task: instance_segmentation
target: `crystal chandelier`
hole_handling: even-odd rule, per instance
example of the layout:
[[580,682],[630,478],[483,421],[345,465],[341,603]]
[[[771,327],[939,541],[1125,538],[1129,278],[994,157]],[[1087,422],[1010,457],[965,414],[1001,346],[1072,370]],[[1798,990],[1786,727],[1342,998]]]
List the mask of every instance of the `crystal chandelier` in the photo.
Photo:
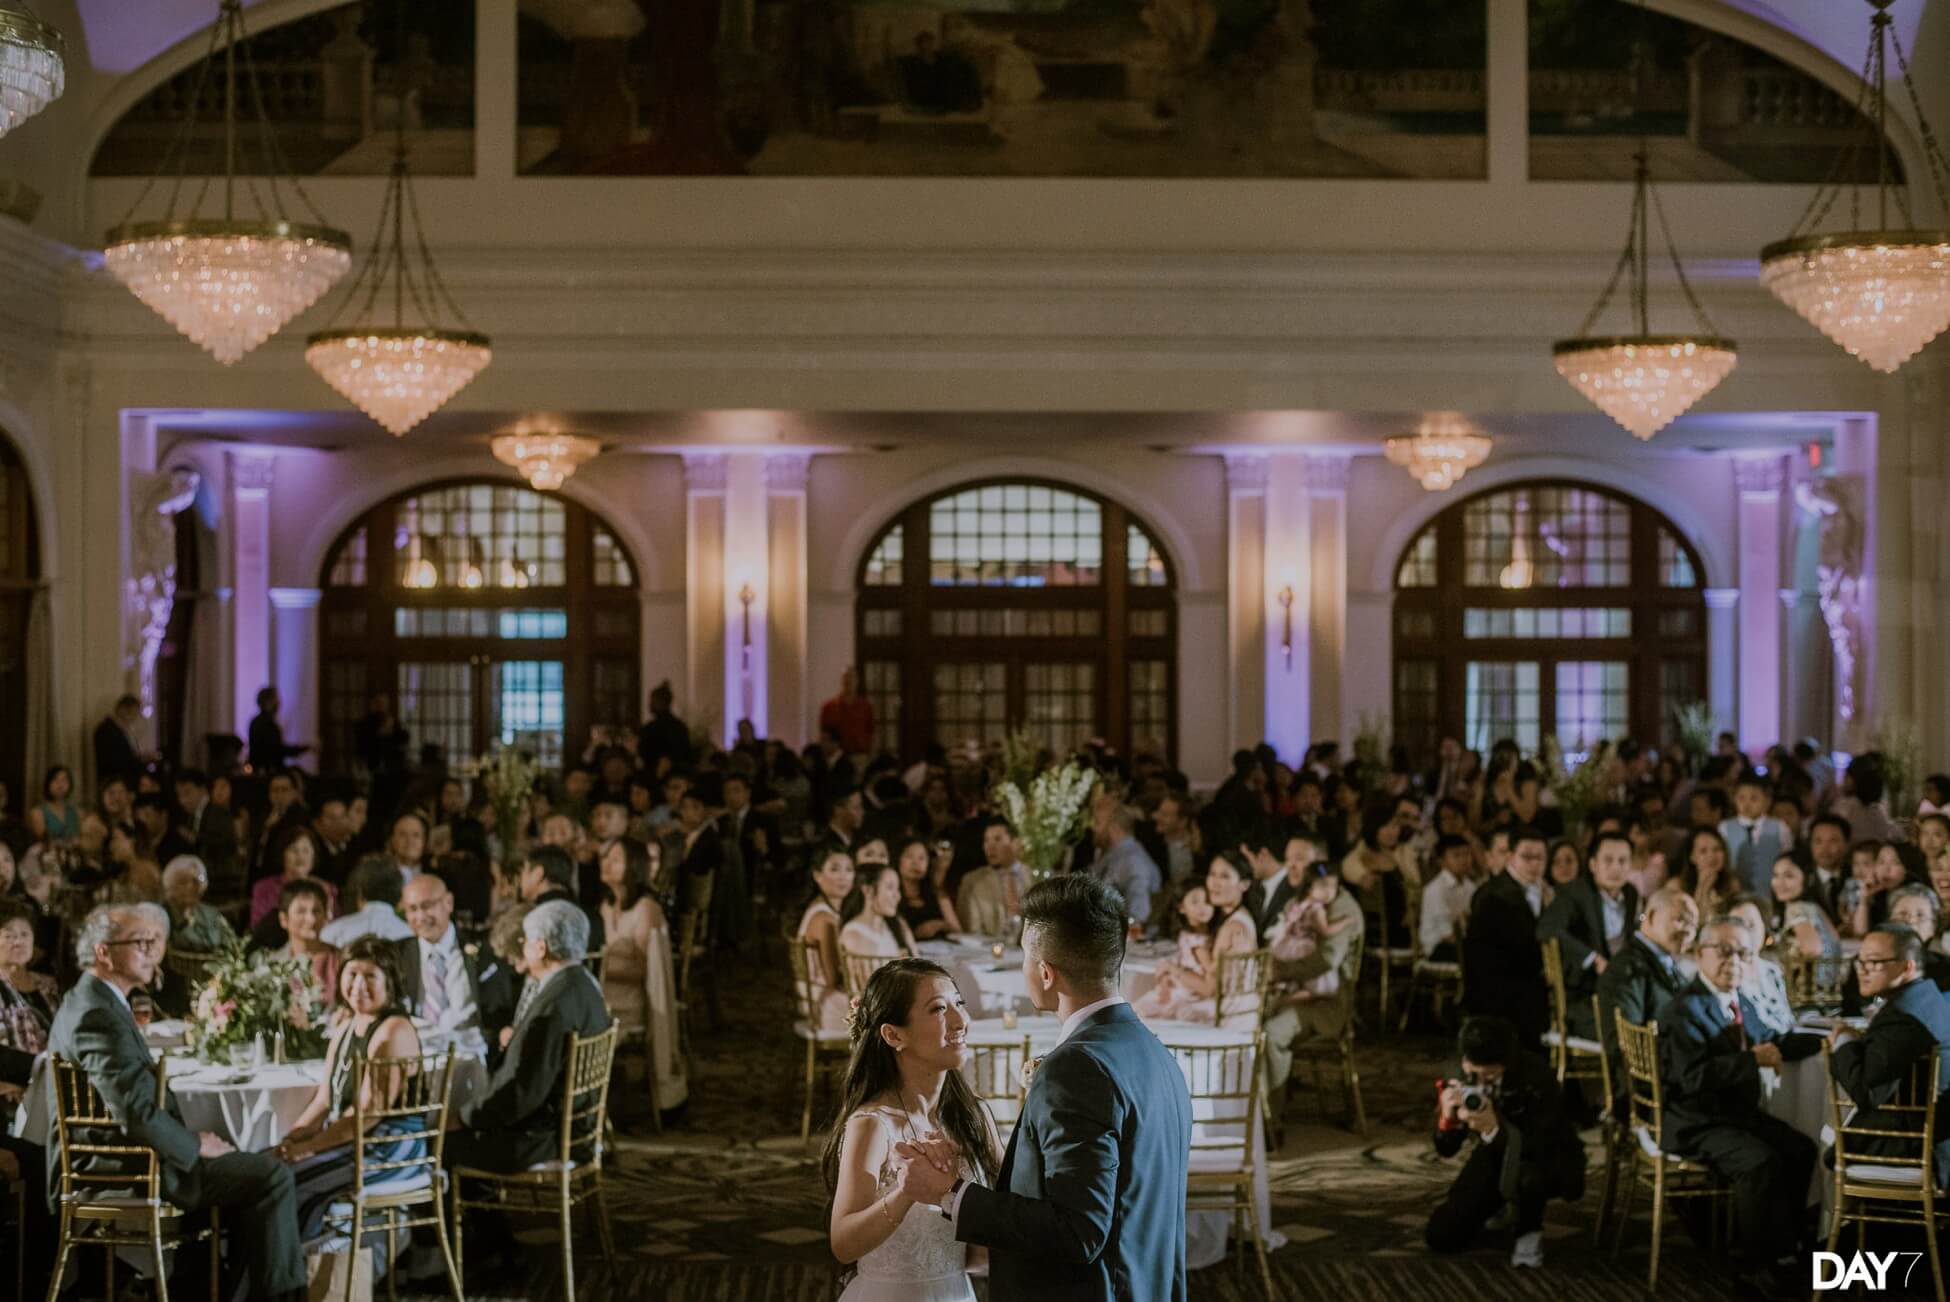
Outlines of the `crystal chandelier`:
[[1427,491],[1443,491],[1453,486],[1469,470],[1481,464],[1490,453],[1494,442],[1489,436],[1470,429],[1458,422],[1443,421],[1427,424],[1417,433],[1393,436],[1384,441],[1385,455],[1392,464],[1402,467]]
[[[1950,193],[1945,190],[1950,166],[1924,115],[1904,49],[1887,13],[1891,0],[1870,0],[1872,35],[1855,110],[1874,132],[1877,166],[1876,229],[1861,229],[1859,185],[1849,182],[1851,230],[1823,235],[1815,231],[1842,192],[1841,180],[1822,185],[1790,236],[1762,249],[1760,281],[1768,290],[1848,352],[1877,370],[1891,374],[1950,324],[1950,230],[1916,230],[1905,190],[1892,183],[1887,135],[1886,63],[1888,46],[1894,45],[1902,81],[1916,115],[1923,158],[1943,211],[1950,215]],[[1891,229],[1888,209],[1893,196],[1906,227]],[[1857,156],[1853,148],[1841,161],[1851,171]],[[1865,113],[1864,98],[1873,95],[1873,106]]]
[[579,467],[600,453],[601,445],[596,438],[574,434],[542,432],[505,434],[494,437],[490,446],[495,459],[517,469],[538,492],[558,490]]
[[42,110],[63,93],[65,86],[64,40],[59,30],[21,11],[0,6],[0,137]]
[[[329,226],[295,178],[290,185],[315,220],[308,223],[291,222],[284,208],[280,180],[290,170],[263,111],[256,67],[246,42],[241,0],[222,0],[209,47],[197,77],[182,130],[120,224],[108,231],[104,256],[107,267],[136,297],[226,366],[239,360],[321,297],[351,268],[351,237]],[[212,186],[206,178],[185,216],[178,217],[175,203],[183,188],[198,107],[221,50],[223,55],[225,160],[221,218],[200,217],[201,203]],[[256,107],[269,202],[247,175],[246,187],[255,214],[246,218],[237,212],[239,51],[248,90]],[[133,216],[175,155],[176,170],[168,207],[160,220],[135,222]]]
[[[442,307],[464,328],[466,320],[439,275],[426,240],[409,173],[403,84],[396,120],[394,158],[374,242],[339,311],[358,301],[357,325],[327,328],[308,337],[305,360],[329,385],[397,437],[405,435],[475,379],[493,358],[490,340],[485,334],[438,324]],[[391,324],[373,324],[373,308],[389,288],[392,301]],[[405,4],[398,6],[398,50],[405,51]],[[411,256],[406,238],[409,212],[414,239]],[[423,324],[408,325],[408,303]]]

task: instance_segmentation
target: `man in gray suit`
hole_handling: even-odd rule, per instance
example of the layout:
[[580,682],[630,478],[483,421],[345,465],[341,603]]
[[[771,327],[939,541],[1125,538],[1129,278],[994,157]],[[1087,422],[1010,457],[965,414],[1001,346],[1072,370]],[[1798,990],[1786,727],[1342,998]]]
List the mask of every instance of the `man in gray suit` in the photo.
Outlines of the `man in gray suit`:
[[[239,1153],[218,1134],[190,1132],[157,1094],[152,1057],[130,1010],[129,992],[152,981],[168,935],[167,917],[154,905],[109,905],[88,914],[76,944],[83,975],[64,999],[50,1030],[49,1052],[81,1066],[131,1141],[154,1149],[160,1165],[162,1196],[171,1204],[189,1213],[221,1206],[234,1260],[230,1296],[235,1299],[303,1299],[306,1291],[306,1269],[298,1231],[294,1184],[289,1168],[269,1154]],[[49,1188],[58,1190],[60,1151],[58,1131],[48,1151]],[[87,1158],[84,1169],[114,1171],[113,1157]]]

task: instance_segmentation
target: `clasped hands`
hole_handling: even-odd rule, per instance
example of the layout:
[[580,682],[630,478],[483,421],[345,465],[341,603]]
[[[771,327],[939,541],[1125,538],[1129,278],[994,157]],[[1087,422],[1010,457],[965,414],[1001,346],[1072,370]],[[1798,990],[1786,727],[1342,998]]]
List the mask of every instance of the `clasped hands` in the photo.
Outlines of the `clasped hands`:
[[952,1188],[960,1167],[960,1150],[954,1142],[938,1132],[933,1131],[918,1141],[897,1141],[894,1152],[901,1162],[899,1185],[901,1190],[916,1201],[938,1205]]

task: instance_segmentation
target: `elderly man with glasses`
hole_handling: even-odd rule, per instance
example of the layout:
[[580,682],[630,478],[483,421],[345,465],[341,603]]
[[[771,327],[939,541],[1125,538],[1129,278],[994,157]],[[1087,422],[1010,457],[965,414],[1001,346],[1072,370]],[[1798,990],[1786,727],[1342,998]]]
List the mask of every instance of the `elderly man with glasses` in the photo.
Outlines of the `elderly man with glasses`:
[[1740,992],[1743,978],[1756,956],[1744,925],[1724,915],[1711,920],[1700,932],[1698,976],[1657,1010],[1665,1104],[1660,1145],[1665,1151],[1699,1160],[1732,1185],[1737,1249],[1749,1286],[1765,1297],[1806,1288],[1804,1269],[1795,1253],[1799,1239],[1813,1227],[1803,1224],[1816,1150],[1812,1140],[1762,1109],[1762,1071],[1819,1051],[1820,1037],[1801,1034],[1780,1036],[1761,1022],[1757,1010]]
[[[1833,1033],[1832,1071],[1835,1081],[1859,1107],[1850,1125],[1881,1130],[1920,1129],[1918,1123],[1898,1117],[1881,1117],[1877,1109],[1888,1104],[1919,1062],[1950,1044],[1950,1003],[1935,983],[1923,975],[1923,938],[1909,926],[1891,922],[1868,933],[1853,963],[1864,1001],[1882,1000],[1882,1007],[1859,1036],[1843,1027]],[[1938,1066],[1936,1170],[1939,1187],[1950,1179],[1950,1095],[1944,1091],[1944,1071]],[[1915,1157],[1918,1142],[1892,1135],[1850,1140],[1851,1155],[1859,1147],[1867,1154]]]
[[[160,1165],[163,1197],[191,1214],[220,1206],[236,1266],[229,1296],[240,1299],[300,1299],[306,1295],[306,1268],[299,1237],[293,1180],[289,1168],[270,1154],[239,1153],[220,1135],[190,1132],[171,1110],[172,1100],[158,1098],[151,1055],[130,1008],[129,992],[152,983],[167,943],[169,918],[156,905],[107,905],[90,912],[77,938],[77,956],[84,973],[60,1006],[50,1032],[49,1051],[80,1066],[132,1141],[155,1150]],[[84,1170],[115,1172],[113,1156],[95,1155],[83,1160]],[[57,1180],[61,1161],[58,1136],[49,1149],[49,1185]],[[192,1268],[202,1257],[192,1252],[181,1259]]]

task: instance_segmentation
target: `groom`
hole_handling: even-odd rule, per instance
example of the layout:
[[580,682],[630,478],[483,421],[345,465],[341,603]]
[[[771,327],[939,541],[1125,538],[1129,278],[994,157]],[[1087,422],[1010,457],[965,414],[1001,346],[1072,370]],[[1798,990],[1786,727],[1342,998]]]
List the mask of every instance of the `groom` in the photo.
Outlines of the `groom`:
[[996,1190],[953,1177],[959,1161],[945,1139],[897,1145],[911,1189],[922,1203],[938,1202],[962,1241],[991,1248],[990,1297],[995,1302],[1038,1300],[1181,1302],[1186,1298],[1186,1201],[1192,1114],[1187,1086],[1177,1062],[1118,993],[1126,942],[1126,906],[1116,890],[1088,874],[1069,874],[1037,884],[1023,899],[1025,974],[1031,1004],[1064,1018],[1060,1040],[1035,1069],[1021,1116],[1004,1157]]

